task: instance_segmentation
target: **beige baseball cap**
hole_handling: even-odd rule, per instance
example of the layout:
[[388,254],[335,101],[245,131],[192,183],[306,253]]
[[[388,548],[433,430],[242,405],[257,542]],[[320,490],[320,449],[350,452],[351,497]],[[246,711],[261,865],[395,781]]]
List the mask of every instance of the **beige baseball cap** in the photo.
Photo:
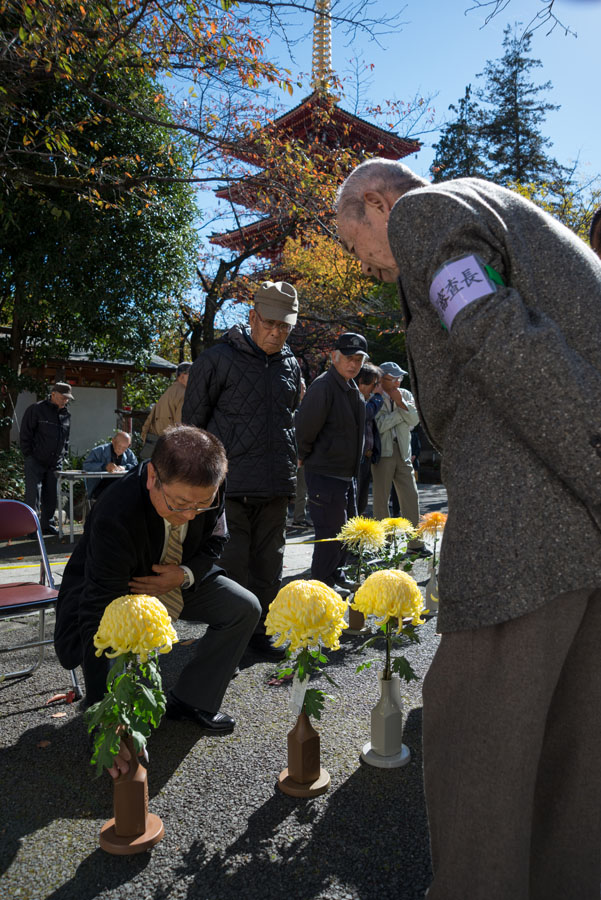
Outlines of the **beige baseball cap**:
[[297,292],[291,284],[281,281],[277,282],[265,281],[260,286],[255,293],[254,297],[255,305],[258,306],[259,312],[264,318],[282,321],[291,326],[296,325],[299,306]]

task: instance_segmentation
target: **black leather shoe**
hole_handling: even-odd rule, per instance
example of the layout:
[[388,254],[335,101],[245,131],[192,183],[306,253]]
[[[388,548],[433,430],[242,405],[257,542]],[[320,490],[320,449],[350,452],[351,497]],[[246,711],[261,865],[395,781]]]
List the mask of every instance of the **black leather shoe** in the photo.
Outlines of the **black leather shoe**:
[[212,714],[208,712],[192,706],[180,700],[174,695],[172,691],[169,691],[167,698],[166,710],[165,714],[167,718],[177,720],[187,719],[196,723],[203,729],[214,734],[226,734],[232,732],[235,726],[235,720],[227,714],[219,712]]
[[42,527],[43,536],[44,535],[58,536],[59,532],[57,527],[49,523],[43,526]]
[[359,582],[356,581],[348,576],[346,572],[342,571],[336,573],[335,577],[335,581],[336,585],[346,588],[352,591],[356,590],[359,586]]
[[351,590],[343,585],[338,584],[336,581],[330,579],[327,581],[323,580],[322,584],[323,583],[330,587],[339,594],[342,599],[349,597],[351,593]]
[[272,642],[269,636],[265,634],[256,634],[251,637],[248,645],[251,650],[271,660],[281,660],[285,658],[285,649],[281,647],[275,647]]

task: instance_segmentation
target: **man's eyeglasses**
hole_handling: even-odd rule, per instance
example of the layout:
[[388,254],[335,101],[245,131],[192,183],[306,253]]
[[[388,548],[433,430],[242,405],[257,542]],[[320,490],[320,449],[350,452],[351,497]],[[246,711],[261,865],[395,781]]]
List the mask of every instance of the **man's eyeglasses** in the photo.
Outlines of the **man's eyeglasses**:
[[288,334],[292,331],[292,326],[286,323],[277,321],[272,319],[264,319],[255,307],[254,311],[262,324],[270,331],[275,330],[283,334]]
[[198,507],[194,506],[179,508],[172,506],[169,502],[161,481],[158,471],[155,466],[156,478],[157,484],[161,491],[167,508],[170,512],[181,513],[193,511],[197,513],[202,513],[219,508],[219,504],[215,505]]

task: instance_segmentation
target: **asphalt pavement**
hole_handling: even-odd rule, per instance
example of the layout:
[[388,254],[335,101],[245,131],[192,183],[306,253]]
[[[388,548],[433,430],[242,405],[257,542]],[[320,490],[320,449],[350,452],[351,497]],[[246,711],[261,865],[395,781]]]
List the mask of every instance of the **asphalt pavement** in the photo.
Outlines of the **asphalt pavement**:
[[[430,880],[427,822],[423,794],[421,746],[421,681],[400,688],[405,700],[404,741],[411,751],[411,762],[403,769],[376,769],[361,763],[359,753],[369,739],[370,711],[379,698],[376,668],[356,672],[365,635],[344,637],[341,650],[330,654],[328,670],[338,686],[322,685],[332,695],[317,726],[321,740],[321,764],[332,777],[329,791],[312,800],[293,799],[277,789],[277,776],[287,764],[286,735],[295,723],[288,708],[288,685],[268,686],[276,667],[248,651],[222,705],[238,722],[233,734],[223,737],[202,737],[193,723],[164,720],[150,738],[148,774],[151,811],[162,818],[166,836],[150,851],[134,856],[112,856],[99,848],[100,826],[112,816],[112,786],[108,775],[94,780],[80,704],[50,700],[69,688],[69,678],[49,648],[41,668],[30,678],[0,682],[0,899],[5,900],[266,900],[421,900]],[[31,541],[0,546],[0,583],[34,576]],[[171,687],[199,632],[199,626],[177,622],[180,644],[160,659],[165,689]],[[284,578],[307,577],[312,549],[310,531],[291,533],[287,541]],[[422,679],[438,646],[434,618],[420,628],[421,643],[406,654]],[[67,540],[47,539],[52,569],[58,583],[72,547]],[[420,485],[421,512],[446,508],[446,493],[440,485]],[[0,623],[0,648],[31,629],[31,619]],[[20,652],[0,656],[3,671],[25,656]],[[426,564],[419,563],[414,575],[425,582]],[[383,645],[370,654],[383,657]]]

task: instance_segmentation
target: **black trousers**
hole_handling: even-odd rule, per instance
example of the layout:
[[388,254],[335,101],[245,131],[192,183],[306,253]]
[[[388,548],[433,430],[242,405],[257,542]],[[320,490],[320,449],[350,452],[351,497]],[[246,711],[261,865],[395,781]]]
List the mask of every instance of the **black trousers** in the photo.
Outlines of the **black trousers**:
[[[310,512],[315,530],[315,541],[335,537],[348,519],[356,515],[356,489],[354,479],[350,481],[305,471]],[[312,559],[311,578],[328,583],[335,581],[339,569],[345,561],[346,552],[339,540],[315,544]]]
[[248,497],[226,498],[225,509],[228,529],[230,536],[219,562],[226,571],[229,577],[256,595],[261,606],[261,617],[255,633],[265,634],[264,623],[270,604],[277,594],[281,585],[286,535],[285,535],[287,512],[289,497],[283,496],[265,499]]
[[57,496],[56,468],[49,468],[44,464],[39,462],[32,456],[27,456],[24,461],[25,485],[25,503],[38,513],[42,527],[48,525],[55,512]]
[[371,470],[372,464],[372,458],[371,457],[363,457],[360,466],[357,488],[357,514],[363,516],[368,505],[369,491],[372,478],[372,474]]

